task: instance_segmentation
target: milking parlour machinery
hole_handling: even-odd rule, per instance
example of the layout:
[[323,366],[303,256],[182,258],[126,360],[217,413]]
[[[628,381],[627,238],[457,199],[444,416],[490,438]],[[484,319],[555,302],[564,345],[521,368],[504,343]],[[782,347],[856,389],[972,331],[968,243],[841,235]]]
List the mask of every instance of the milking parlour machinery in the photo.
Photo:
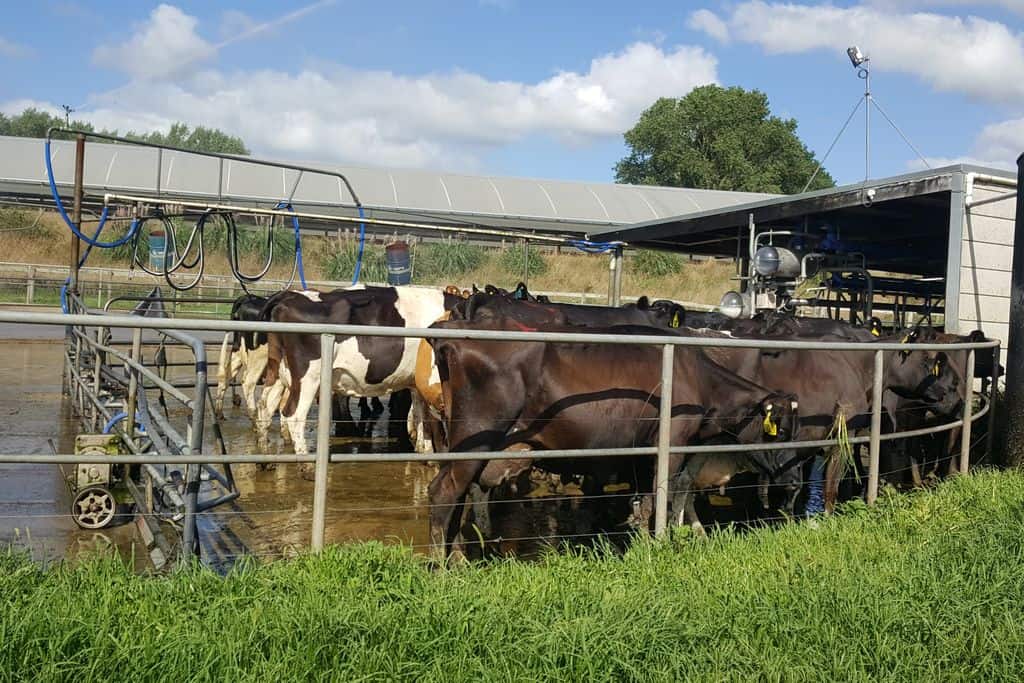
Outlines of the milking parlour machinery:
[[[871,268],[872,260],[883,258],[880,248],[869,243],[844,239],[839,228],[824,225],[819,231],[768,228],[758,231],[751,225],[748,256],[741,260],[747,271],[736,277],[741,283],[740,291],[729,291],[722,297],[719,307],[722,313],[734,318],[751,317],[759,313],[776,312],[843,320],[858,326],[877,316],[886,326],[901,328],[923,319],[933,323],[942,315],[945,284],[942,277],[900,277]],[[885,247],[884,257],[890,263],[894,258],[893,247]]]

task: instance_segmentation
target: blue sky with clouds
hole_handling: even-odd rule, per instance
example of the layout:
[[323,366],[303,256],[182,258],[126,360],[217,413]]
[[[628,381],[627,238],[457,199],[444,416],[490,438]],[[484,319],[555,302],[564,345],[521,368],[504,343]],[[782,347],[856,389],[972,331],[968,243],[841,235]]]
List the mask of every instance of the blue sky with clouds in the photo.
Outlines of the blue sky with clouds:
[[[844,53],[855,42],[872,57],[874,92],[880,103],[933,165],[963,159],[1007,167],[1024,148],[1024,0],[870,0],[828,3],[762,1],[613,3],[594,1],[467,0],[463,2],[248,2],[244,3],[42,0],[6,6],[0,33],[0,110],[11,114],[31,105],[53,109],[66,102],[100,127],[140,130],[166,128],[173,120],[215,126],[241,135],[257,154],[273,157],[540,177],[606,181],[624,150],[622,134],[658,96],[681,96],[697,85],[713,82],[765,90],[776,113],[798,119],[800,137],[821,156],[860,96],[861,86]],[[880,116],[873,112],[872,176],[892,175],[919,168],[921,163]],[[839,182],[856,182],[864,176],[862,111],[825,164]]]

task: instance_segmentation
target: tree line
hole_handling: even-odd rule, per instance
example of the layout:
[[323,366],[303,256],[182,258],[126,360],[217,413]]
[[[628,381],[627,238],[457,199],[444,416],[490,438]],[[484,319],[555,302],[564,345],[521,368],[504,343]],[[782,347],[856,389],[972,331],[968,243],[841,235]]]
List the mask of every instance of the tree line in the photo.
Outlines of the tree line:
[[[65,127],[123,137],[134,140],[177,147],[195,151],[249,155],[250,151],[241,138],[237,136],[233,136],[218,129],[201,126],[192,127],[182,122],[174,122],[167,131],[156,131],[145,133],[130,131],[119,134],[117,130],[96,129],[91,123],[79,120],[71,120],[68,126],[65,119],[36,108],[27,108],[21,114],[10,116],[0,113],[0,135],[37,138],[44,138],[48,129],[52,127]],[[62,132],[55,132],[54,139],[71,139],[74,135]]]

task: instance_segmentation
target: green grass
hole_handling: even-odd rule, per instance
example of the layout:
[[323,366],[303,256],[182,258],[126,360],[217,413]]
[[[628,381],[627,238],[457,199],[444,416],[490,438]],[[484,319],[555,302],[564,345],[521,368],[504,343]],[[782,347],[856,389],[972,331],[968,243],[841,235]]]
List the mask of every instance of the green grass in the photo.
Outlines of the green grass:
[[468,273],[482,266],[488,259],[487,251],[483,247],[454,239],[447,239],[434,243],[424,243],[416,245],[414,253],[415,275],[417,279],[436,282],[443,281],[454,281],[463,277]]
[[514,244],[500,251],[497,260],[500,267],[509,277],[523,279],[525,269],[531,279],[545,274],[549,268],[549,264],[543,255],[536,248],[531,247],[524,256],[522,244]]
[[626,267],[635,269],[638,274],[649,277],[666,277],[677,273],[683,269],[683,260],[679,255],[661,251],[640,249],[633,255]]
[[882,498],[874,510],[858,504],[814,529],[802,524],[744,534],[719,533],[703,543],[684,534],[668,543],[639,542],[622,557],[596,552],[548,556],[536,563],[508,561],[437,573],[403,547],[371,543],[332,548],[323,554],[246,568],[223,578],[195,568],[163,577],[137,577],[117,559],[94,559],[75,566],[39,567],[21,556],[0,556],[0,673],[15,680],[562,680],[1016,680],[1024,667],[1024,568],[1024,473],[984,473],[946,483],[935,492]]

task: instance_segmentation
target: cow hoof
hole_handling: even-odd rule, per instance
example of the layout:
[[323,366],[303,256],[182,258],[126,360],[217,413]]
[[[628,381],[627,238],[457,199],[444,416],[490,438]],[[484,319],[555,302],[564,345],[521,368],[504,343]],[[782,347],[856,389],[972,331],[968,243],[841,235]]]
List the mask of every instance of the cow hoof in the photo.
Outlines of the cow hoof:
[[235,407],[239,407],[240,406],[242,402],[241,397],[237,396],[233,396],[232,399],[232,403]]
[[706,538],[707,536],[706,532],[703,526],[700,522],[694,522],[691,524],[691,528],[695,537],[700,538]]
[[224,421],[225,417],[223,410],[217,409],[216,408],[213,412],[215,419],[219,421]]

